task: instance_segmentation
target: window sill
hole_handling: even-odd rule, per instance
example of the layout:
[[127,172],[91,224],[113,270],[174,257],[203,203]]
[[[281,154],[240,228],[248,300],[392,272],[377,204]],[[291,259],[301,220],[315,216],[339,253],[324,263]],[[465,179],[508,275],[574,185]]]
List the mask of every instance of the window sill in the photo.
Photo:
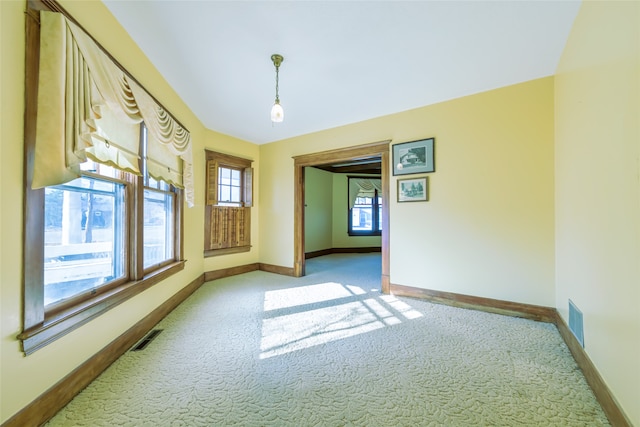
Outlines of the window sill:
[[353,237],[358,236],[381,236],[381,231],[367,232],[356,232],[350,231],[349,230],[348,235]]
[[221,249],[207,250],[204,251],[204,258],[238,253],[247,252],[251,251],[251,246],[240,246],[238,247],[225,248]]
[[141,280],[129,282],[112,290],[98,295],[72,307],[57,313],[53,316],[44,320],[43,324],[33,327],[21,333],[17,338],[22,341],[23,350],[26,356],[56,340],[100,315],[142,292],[163,280],[184,269],[185,261],[178,261],[157,270],[147,275]]

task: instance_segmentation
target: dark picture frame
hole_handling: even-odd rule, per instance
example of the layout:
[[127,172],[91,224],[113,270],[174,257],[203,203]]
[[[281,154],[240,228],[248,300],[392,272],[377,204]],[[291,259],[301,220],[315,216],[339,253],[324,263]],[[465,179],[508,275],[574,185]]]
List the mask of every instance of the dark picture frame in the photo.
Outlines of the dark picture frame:
[[401,203],[404,202],[411,202],[428,201],[428,195],[429,191],[428,186],[428,177],[400,179],[397,180],[397,202]]
[[403,175],[435,172],[434,152],[435,138],[426,139],[402,143],[393,145],[393,175]]

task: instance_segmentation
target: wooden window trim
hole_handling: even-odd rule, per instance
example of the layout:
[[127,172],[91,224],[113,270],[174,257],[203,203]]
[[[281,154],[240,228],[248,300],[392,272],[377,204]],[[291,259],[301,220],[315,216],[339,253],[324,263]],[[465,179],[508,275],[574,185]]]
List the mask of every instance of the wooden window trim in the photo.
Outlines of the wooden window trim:
[[[184,190],[175,191],[175,209],[174,258],[145,273],[141,249],[143,244],[144,188],[143,177],[132,177],[128,179],[127,192],[126,197],[130,211],[128,227],[130,233],[126,240],[128,255],[129,279],[120,284],[108,285],[95,295],[72,304],[66,303],[52,306],[45,310],[44,299],[44,217],[45,189],[31,189],[34,163],[38,86],[40,33],[39,10],[49,10],[62,13],[72,21],[76,22],[57,2],[50,0],[28,0],[26,15],[25,101],[24,164],[24,246],[23,319],[22,332],[16,337],[21,340],[24,353],[28,355],[52,342],[123,302],[184,269]],[[129,75],[115,59],[116,64]],[[134,190],[141,194],[134,195]]]
[[125,301],[133,297],[174,274],[184,269],[185,261],[179,261],[154,271],[141,280],[128,282],[124,285],[98,295],[79,304],[57,313],[50,318],[18,335],[18,339],[22,340],[24,353],[28,355],[58,339]]
[[218,249],[204,250],[204,257],[213,257],[217,256],[233,254],[238,253],[249,252],[251,249],[251,245],[247,245],[249,246],[244,246],[229,248]]
[[205,195],[206,205],[218,205],[217,189],[218,167],[225,167],[242,171],[242,185],[243,189],[242,200],[242,207],[253,207],[253,171],[251,167],[252,160],[208,150],[205,150],[206,166],[206,176]]
[[[204,256],[208,257],[247,252],[251,250],[250,238],[251,228],[251,222],[250,209],[253,204],[253,171],[251,167],[252,160],[209,150],[205,150],[206,167],[205,204]],[[218,171],[220,167],[242,171],[241,178],[241,187],[242,191],[241,202],[238,206],[227,206],[219,204],[218,195]]]

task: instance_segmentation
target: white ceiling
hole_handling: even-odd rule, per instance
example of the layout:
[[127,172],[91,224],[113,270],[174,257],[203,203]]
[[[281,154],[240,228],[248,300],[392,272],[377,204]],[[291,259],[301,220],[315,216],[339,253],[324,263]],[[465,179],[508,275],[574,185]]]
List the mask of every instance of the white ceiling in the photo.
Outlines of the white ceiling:
[[[160,72],[207,128],[258,144],[265,143],[364,120],[554,74],[561,54],[580,5],[579,1],[284,1],[103,1]],[[275,97],[275,70],[270,58],[273,53],[284,55],[284,61],[280,68],[280,99],[285,111],[285,122],[272,125],[269,113]]]

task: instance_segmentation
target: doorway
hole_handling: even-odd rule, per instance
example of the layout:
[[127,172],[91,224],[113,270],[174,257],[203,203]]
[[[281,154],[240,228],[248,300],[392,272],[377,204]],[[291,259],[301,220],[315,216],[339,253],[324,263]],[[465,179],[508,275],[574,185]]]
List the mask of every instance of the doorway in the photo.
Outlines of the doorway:
[[[305,167],[348,162],[356,162],[375,157],[379,157],[381,164],[381,178],[383,190],[382,194],[383,200],[389,200],[389,148],[390,140],[380,142],[298,156],[294,156],[294,277],[300,277],[305,275],[304,209],[305,191]],[[389,261],[390,256],[389,249],[389,202],[382,205],[382,227],[381,250],[382,268],[381,287],[382,293],[388,294],[390,290]]]

